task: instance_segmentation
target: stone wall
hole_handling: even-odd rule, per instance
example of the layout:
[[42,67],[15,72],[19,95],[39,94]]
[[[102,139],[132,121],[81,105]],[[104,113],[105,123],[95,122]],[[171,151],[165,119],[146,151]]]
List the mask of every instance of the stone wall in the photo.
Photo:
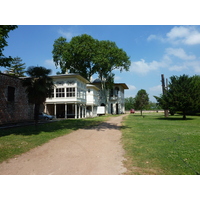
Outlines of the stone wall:
[[0,73],[0,124],[13,123],[21,121],[25,121],[32,120],[33,118],[33,105],[28,104],[28,99],[26,93],[25,94],[25,89],[22,85],[22,81],[18,78],[8,75]]

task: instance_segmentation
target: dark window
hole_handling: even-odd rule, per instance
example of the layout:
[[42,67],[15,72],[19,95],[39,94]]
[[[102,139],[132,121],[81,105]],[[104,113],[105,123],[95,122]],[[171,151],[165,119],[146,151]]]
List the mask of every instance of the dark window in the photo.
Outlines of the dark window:
[[15,99],[15,88],[14,87],[8,86],[7,100],[10,101],[14,101]]
[[69,97],[75,97],[75,88],[66,88],[66,96]]
[[65,96],[64,93],[64,88],[57,88],[56,91],[56,97],[64,97]]

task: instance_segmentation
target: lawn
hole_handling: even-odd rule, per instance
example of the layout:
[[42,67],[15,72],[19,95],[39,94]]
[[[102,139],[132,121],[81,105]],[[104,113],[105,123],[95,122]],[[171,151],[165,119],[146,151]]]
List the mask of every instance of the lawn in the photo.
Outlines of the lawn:
[[187,116],[187,120],[182,120],[182,116],[177,115],[166,118],[160,112],[155,114],[144,114],[144,118],[138,114],[131,114],[127,116],[123,122],[122,130],[123,134],[122,139],[124,148],[126,151],[126,159],[125,164],[128,169],[127,174],[138,174],[181,175],[193,175],[200,174],[200,116]]
[[34,125],[30,126],[29,126],[14,128],[4,129],[0,129],[0,163],[8,159],[21,154],[28,151],[33,148],[41,145],[45,143],[54,138],[68,134],[73,131],[78,129],[96,125],[106,120],[109,116],[107,114],[106,116],[96,117],[97,118],[77,119],[70,119],[38,125],[37,130]]

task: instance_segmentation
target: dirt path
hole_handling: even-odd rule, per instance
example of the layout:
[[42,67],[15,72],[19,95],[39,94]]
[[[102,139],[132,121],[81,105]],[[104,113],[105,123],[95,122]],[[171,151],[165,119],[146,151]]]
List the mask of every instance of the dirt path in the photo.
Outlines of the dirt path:
[[124,168],[122,164],[124,151],[121,144],[121,132],[119,129],[122,119],[125,115],[110,118],[110,120],[90,129],[80,129],[62,137],[56,138],[43,145],[33,149],[28,152],[0,164],[0,175],[9,175],[7,174],[18,175],[117,175],[126,172],[126,168]]

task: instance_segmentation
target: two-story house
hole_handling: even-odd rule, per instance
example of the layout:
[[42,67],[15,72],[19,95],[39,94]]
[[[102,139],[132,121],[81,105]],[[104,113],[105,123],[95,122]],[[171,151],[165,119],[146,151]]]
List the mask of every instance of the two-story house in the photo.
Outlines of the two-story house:
[[52,91],[51,97],[46,99],[44,110],[47,114],[54,115],[58,118],[78,118],[93,117],[97,116],[97,106],[105,106],[106,113],[113,114],[118,114],[125,113],[124,98],[124,90],[129,88],[125,83],[115,83],[112,90],[101,91],[101,88],[99,79],[96,79],[91,83],[87,80],[78,74],[73,74],[62,74],[58,75],[50,76],[53,80],[54,84],[54,88]]
[[[114,83],[112,89],[108,90],[100,91],[99,105],[101,106],[105,106],[106,108],[106,113],[113,114],[120,114],[125,113],[125,106],[124,91],[125,89],[129,89],[127,85],[124,83]],[[100,79],[96,79],[91,83],[94,85],[98,87],[99,88],[101,88],[101,83]]]
[[44,111],[49,114],[54,115],[58,118],[85,118],[86,116],[86,95],[87,89],[86,85],[90,82],[88,81],[84,78],[78,74],[62,74],[58,75],[50,76],[53,80],[54,84],[54,88],[52,91],[51,97],[46,99]]

